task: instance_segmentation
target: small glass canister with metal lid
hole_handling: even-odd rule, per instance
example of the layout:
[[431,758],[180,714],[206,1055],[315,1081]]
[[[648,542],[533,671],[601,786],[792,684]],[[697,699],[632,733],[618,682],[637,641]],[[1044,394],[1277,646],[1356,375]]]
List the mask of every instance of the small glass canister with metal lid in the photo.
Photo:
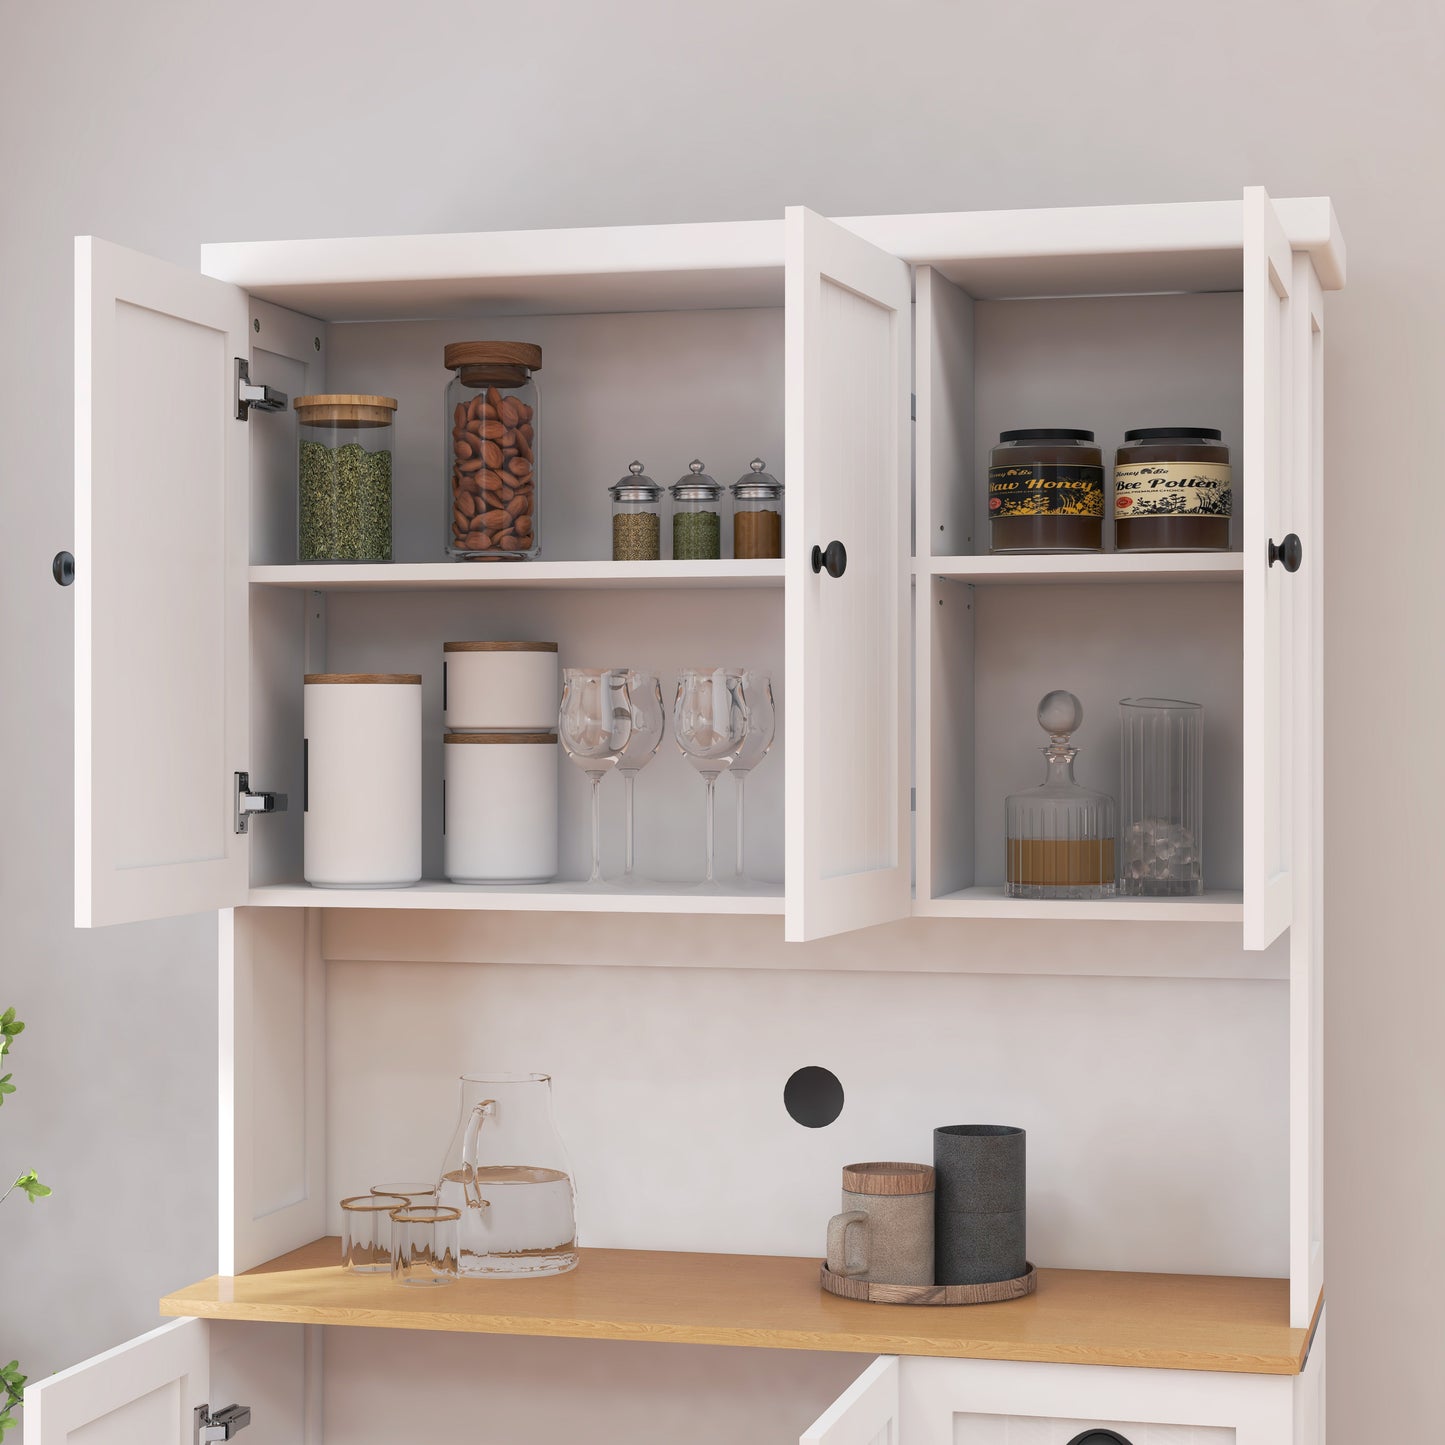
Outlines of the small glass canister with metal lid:
[[446,514],[447,553],[454,558],[473,560],[512,560],[533,558],[539,553],[538,400],[535,376],[542,363],[541,347],[528,343],[499,341],[453,342],[444,348],[444,364],[453,374],[446,390],[447,459]]
[[643,463],[635,460],[629,466],[629,474],[608,488],[612,506],[612,559],[622,561],[651,561],[660,559],[665,488],[643,473]]
[[765,463],[759,457],[750,462],[750,470],[732,485],[733,511],[734,557],[739,559],[778,558],[783,557],[783,485],[764,470]]
[[673,541],[673,559],[678,560],[716,560],[722,556],[723,513],[725,508],[724,488],[703,470],[703,463],[696,459],[689,464],[689,473],[678,480],[670,489],[673,507],[672,529]]

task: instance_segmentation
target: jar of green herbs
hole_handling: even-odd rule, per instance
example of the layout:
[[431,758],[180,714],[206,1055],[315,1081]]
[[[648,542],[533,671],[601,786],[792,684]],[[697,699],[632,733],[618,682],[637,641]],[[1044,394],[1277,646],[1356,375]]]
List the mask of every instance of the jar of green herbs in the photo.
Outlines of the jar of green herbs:
[[294,402],[299,424],[298,493],[298,554],[301,561],[390,561],[392,557],[392,441],[397,400],[375,395],[333,394],[301,396]]
[[672,500],[673,560],[714,560],[722,557],[723,514],[725,507],[724,488],[704,472],[702,461],[694,460],[689,467],[689,471],[668,490]]

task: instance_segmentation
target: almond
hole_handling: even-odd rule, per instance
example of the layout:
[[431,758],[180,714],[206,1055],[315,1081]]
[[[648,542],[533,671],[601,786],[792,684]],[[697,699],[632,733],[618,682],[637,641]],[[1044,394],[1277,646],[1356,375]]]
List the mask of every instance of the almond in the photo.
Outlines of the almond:
[[468,439],[458,439],[454,446],[455,455],[460,459],[466,459],[471,457],[475,454],[473,445]]
[[532,531],[532,519],[528,514],[516,518],[514,524],[514,533],[525,542],[529,541]]
[[503,453],[495,441],[486,440],[481,443],[481,457],[487,468],[494,470],[500,470],[504,462]]
[[518,405],[520,409],[521,419],[523,423],[531,423],[533,419],[533,407],[529,404],[519,401]]
[[480,415],[483,420],[497,420],[497,413],[495,407],[484,401],[480,410]]
[[465,517],[471,518],[476,512],[476,504],[474,499],[469,493],[463,492],[457,499],[456,504],[457,510]]
[[503,431],[499,439],[503,447],[504,451],[515,450],[517,445],[517,439],[515,430],[508,428]]
[[535,433],[532,425],[529,420],[517,428],[518,432],[522,436],[530,443],[535,442]]
[[530,443],[520,430],[512,434],[515,436],[517,453],[531,463],[534,458],[533,450]]
[[489,386],[485,395],[485,401],[493,409],[492,417],[498,416],[502,400],[501,395],[495,386]]
[[525,419],[522,414],[522,405],[517,398],[509,395],[503,398],[498,409],[498,414],[501,420],[509,427],[515,427],[521,421]]
[[508,517],[514,519],[525,512],[530,513],[530,501],[525,495],[516,495],[506,504],[505,511]]
[[491,541],[487,534],[482,532],[471,532],[465,537],[464,544],[468,549],[477,550],[485,550],[491,546]]
[[481,397],[477,396],[472,398],[466,405],[466,413],[468,422],[478,419],[480,415],[480,409],[483,403]]
[[469,528],[469,519],[467,515],[459,509],[454,509],[453,518],[453,530],[465,533]]
[[512,487],[504,485],[500,490],[499,494],[503,504],[509,503],[516,495],[515,491]]
[[516,478],[530,477],[532,470],[531,463],[520,457],[514,457],[507,464],[507,470]]
[[483,438],[494,441],[503,438],[507,429],[502,422],[495,420],[486,420],[481,423],[480,433]]
[[480,516],[480,525],[491,533],[510,524],[510,513],[502,508],[483,512]]
[[483,459],[478,456],[457,461],[457,470],[463,473],[473,473],[481,470],[483,466]]
[[515,534],[511,532],[507,532],[500,535],[496,540],[495,545],[498,549],[505,550],[519,549],[521,545]]
[[458,402],[454,412],[454,427],[459,428],[463,427],[467,419],[467,404],[463,402]]

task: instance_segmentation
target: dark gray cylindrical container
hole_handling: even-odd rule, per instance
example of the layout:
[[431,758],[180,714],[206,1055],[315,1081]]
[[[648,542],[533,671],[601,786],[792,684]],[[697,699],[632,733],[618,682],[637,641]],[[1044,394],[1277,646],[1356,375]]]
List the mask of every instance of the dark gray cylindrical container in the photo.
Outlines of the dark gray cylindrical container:
[[935,1279],[938,1284],[981,1284],[1017,1278],[1026,1273],[1026,1131],[1012,1126],[978,1125],[953,1125],[934,1130],[934,1157],[936,1176]]

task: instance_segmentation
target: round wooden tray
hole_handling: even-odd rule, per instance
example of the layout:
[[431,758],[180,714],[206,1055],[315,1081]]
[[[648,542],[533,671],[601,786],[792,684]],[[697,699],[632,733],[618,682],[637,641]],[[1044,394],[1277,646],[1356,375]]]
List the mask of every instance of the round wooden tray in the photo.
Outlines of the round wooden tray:
[[1036,1291],[1037,1277],[1033,1264],[1029,1264],[1024,1275],[1011,1280],[974,1285],[907,1285],[865,1281],[833,1273],[824,1262],[820,1267],[820,1282],[824,1290],[844,1298],[877,1303],[932,1306],[960,1306],[1005,1301],[1030,1295]]

